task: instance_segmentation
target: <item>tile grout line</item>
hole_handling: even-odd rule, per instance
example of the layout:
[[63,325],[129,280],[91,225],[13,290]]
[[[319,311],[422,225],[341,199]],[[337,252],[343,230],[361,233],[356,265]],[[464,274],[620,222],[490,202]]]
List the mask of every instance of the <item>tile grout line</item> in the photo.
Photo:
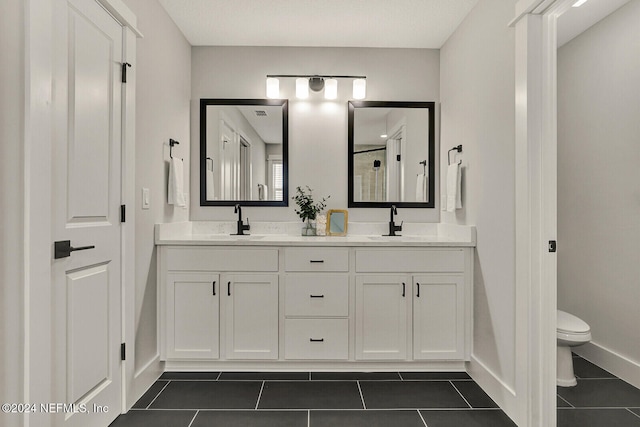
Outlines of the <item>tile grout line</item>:
[[630,412],[635,416],[639,418],[640,418],[640,415],[634,412],[629,408],[625,408],[628,409],[626,410]]
[[145,409],[149,409],[150,407],[171,382],[171,380],[168,380],[164,387],[163,387]]
[[308,415],[307,422],[307,427],[310,427],[310,410],[307,410]]
[[196,410],[196,414],[195,412],[194,416],[191,421],[187,427],[191,427],[195,419],[199,413],[199,410]]
[[463,399],[465,402],[469,407],[469,408],[473,408],[469,403],[467,400],[463,395],[458,389],[453,382],[453,381],[450,380],[449,382]]
[[556,395],[563,401],[569,405],[570,405],[571,408],[575,408],[575,406],[573,405],[567,400],[560,395],[558,394]]
[[359,380],[356,381],[358,388],[359,392],[363,406],[364,411],[365,410],[367,409],[366,406],[364,399]]
[[265,383],[265,382],[263,379],[261,387],[257,400],[256,404],[254,409],[256,410],[258,409],[259,401],[260,401],[263,390]]
[[416,410],[425,427],[429,427],[428,426],[421,413],[420,410]]

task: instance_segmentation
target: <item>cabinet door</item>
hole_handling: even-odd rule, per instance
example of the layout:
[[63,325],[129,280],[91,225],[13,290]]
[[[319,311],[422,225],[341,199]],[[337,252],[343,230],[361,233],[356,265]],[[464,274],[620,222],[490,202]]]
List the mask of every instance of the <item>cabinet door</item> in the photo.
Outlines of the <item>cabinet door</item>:
[[375,276],[356,276],[356,360],[382,360],[386,359],[403,360],[407,358],[407,347],[408,327],[410,323],[411,291],[409,278],[404,275],[385,276],[379,275]]
[[210,273],[195,273],[182,272],[167,274],[166,323],[166,353],[168,359],[219,359],[219,306],[220,286],[219,275]]
[[422,275],[413,277],[413,342],[414,360],[447,360],[464,358],[464,279],[462,275]]
[[278,359],[278,275],[274,274],[249,275],[245,274],[231,274],[223,276],[226,326],[225,331],[226,355],[227,359]]

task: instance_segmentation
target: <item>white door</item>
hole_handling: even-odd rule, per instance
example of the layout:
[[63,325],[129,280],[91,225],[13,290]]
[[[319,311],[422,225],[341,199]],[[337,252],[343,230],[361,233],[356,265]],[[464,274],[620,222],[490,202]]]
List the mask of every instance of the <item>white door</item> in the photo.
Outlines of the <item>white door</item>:
[[70,241],[71,247],[88,249],[71,252],[69,256],[52,260],[54,369],[53,380],[56,402],[79,405],[80,411],[58,414],[56,426],[105,427],[121,412],[121,366],[120,357],[121,325],[121,227],[120,222],[121,182],[121,99],[122,27],[94,0],[65,0],[56,3],[54,45],[54,141],[52,199],[53,241]]
[[411,311],[411,285],[406,275],[397,275],[393,276],[380,275],[376,276],[356,276],[356,329],[355,333],[356,343],[356,359],[361,360],[403,360],[407,358],[408,333]]
[[223,275],[223,294],[226,324],[225,330],[226,336],[226,359],[278,359],[278,312],[278,274],[270,274],[250,275],[246,274]]

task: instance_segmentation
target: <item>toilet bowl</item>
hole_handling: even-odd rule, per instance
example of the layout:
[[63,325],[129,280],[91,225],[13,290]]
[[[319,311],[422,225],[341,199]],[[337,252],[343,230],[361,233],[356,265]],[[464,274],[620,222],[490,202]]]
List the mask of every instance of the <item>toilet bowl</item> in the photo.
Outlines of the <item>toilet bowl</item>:
[[577,346],[585,344],[591,340],[591,334],[589,325],[581,319],[573,315],[557,309],[557,386],[568,387],[575,386],[577,383],[574,372],[571,348]]

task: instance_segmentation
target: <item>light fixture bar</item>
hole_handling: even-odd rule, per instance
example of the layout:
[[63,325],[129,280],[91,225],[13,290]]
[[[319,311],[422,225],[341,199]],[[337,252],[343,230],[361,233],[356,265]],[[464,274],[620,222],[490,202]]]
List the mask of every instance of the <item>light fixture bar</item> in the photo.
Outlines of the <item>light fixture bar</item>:
[[329,79],[366,79],[366,76],[348,75],[323,75],[319,74],[299,75],[287,75],[283,74],[279,75],[274,74],[270,74],[265,77],[270,78],[306,78],[319,77]]

